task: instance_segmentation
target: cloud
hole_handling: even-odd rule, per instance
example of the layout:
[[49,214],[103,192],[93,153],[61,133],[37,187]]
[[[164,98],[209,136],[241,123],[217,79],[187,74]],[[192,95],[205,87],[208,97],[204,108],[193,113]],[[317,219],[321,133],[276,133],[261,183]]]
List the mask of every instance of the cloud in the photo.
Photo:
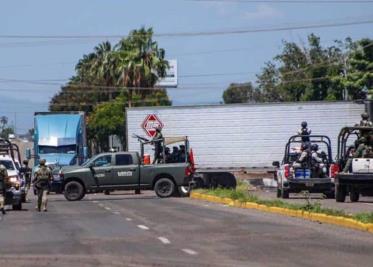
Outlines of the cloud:
[[269,5],[265,4],[261,4],[256,6],[256,10],[252,11],[245,11],[242,13],[242,17],[245,19],[252,20],[256,20],[273,18],[277,18],[282,16],[283,15],[280,11]]

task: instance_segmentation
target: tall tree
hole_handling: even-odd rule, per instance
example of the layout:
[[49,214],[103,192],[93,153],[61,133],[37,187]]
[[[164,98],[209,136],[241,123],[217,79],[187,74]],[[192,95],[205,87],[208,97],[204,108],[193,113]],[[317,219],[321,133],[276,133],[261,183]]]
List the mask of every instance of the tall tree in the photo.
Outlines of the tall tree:
[[251,83],[233,83],[224,91],[223,96],[224,103],[228,104],[233,103],[243,103],[254,102],[258,102],[261,100],[261,96],[260,92],[256,89],[255,89]]

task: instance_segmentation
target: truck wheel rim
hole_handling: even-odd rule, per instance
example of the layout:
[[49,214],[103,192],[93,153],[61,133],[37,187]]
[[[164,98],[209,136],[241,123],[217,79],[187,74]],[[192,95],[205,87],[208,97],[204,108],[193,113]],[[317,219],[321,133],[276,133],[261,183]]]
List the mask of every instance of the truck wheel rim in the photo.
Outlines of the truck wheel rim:
[[71,185],[67,188],[67,192],[71,199],[72,197],[73,199],[78,197],[79,193],[79,190],[77,186],[75,185]]
[[160,183],[159,187],[159,191],[162,195],[166,195],[170,192],[171,188],[171,184],[168,182],[164,182]]

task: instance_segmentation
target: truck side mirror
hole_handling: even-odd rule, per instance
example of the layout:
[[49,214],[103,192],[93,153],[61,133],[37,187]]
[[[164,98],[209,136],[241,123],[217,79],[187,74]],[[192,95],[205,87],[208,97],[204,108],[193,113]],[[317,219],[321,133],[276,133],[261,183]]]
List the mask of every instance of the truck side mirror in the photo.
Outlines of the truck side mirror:
[[31,158],[31,149],[29,148],[27,148],[25,152],[26,153],[26,157],[29,161]]
[[279,161],[273,161],[272,164],[272,166],[279,168],[280,166],[280,165]]

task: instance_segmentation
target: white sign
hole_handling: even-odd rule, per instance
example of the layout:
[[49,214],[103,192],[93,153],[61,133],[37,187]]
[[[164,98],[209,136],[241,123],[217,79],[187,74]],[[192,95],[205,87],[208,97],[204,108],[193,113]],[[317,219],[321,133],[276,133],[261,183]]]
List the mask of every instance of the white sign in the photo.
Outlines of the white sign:
[[157,82],[156,86],[161,87],[176,88],[178,84],[177,60],[168,60],[169,66],[169,68],[166,72],[166,77],[162,79],[161,79]]

